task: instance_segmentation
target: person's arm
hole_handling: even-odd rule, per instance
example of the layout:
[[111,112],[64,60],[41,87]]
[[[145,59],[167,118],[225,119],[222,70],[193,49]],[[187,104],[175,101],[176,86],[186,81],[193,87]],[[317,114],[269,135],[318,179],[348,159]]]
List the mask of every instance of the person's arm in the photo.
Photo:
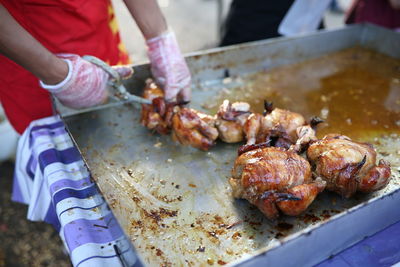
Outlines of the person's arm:
[[166,99],[170,101],[177,100],[189,101],[191,92],[190,88],[191,82],[191,76],[187,65],[180,51],[175,35],[168,27],[164,17],[156,0],[124,0],[126,5],[141,31],[146,40],[148,51],[148,55],[151,65],[151,71],[158,84],[162,86],[164,90]]
[[156,0],[124,0],[127,7],[142,33],[146,40],[159,36],[163,33],[167,31],[167,24],[165,19]]
[[[71,54],[53,54],[35,39],[22,27],[18,23],[0,3],[0,53],[29,71],[40,80],[40,86],[52,93],[66,106],[74,108],[85,108],[105,102],[108,98],[107,83],[110,77],[104,70],[82,59],[80,56]],[[120,66],[115,69],[124,78],[130,76],[133,70],[129,67]]]
[[32,73],[46,84],[56,84],[63,80],[67,76],[68,70],[68,66],[66,62],[60,59],[50,52],[36,40],[24,29],[19,25],[4,7],[0,3],[0,54],[2,54],[23,67]]

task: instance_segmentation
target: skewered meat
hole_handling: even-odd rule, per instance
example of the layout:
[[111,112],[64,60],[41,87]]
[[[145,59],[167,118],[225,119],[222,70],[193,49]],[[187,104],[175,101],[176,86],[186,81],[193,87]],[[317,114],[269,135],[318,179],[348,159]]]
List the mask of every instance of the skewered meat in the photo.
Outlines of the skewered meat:
[[[252,145],[258,143],[262,143],[266,142],[265,138],[260,138],[259,135],[261,135],[261,131],[264,118],[261,114],[256,113],[252,113],[248,118],[243,128],[244,130],[247,141],[247,145]],[[265,139],[261,142],[260,139]]]
[[286,151],[282,148],[270,147],[253,150],[243,153],[236,159],[232,173],[232,177],[229,181],[232,187],[234,197],[247,199],[251,203],[256,206],[270,219],[276,219],[279,215],[279,210],[285,214],[293,216],[299,215],[302,212],[312,203],[315,198],[325,187],[325,183],[322,179],[312,180],[310,163],[302,157],[291,151]]
[[230,103],[229,100],[224,100],[223,104],[220,107],[216,117],[216,121],[215,125],[218,130],[219,134],[219,138],[223,141],[227,143],[234,143],[242,141],[244,137],[243,127],[247,119],[250,114],[250,104],[243,102],[238,102]]
[[268,143],[272,146],[285,148],[286,149],[290,149],[294,151],[300,151],[304,145],[315,139],[316,141],[315,128],[322,120],[316,117],[311,120],[310,125],[307,125],[305,119],[301,114],[295,113],[290,111],[272,107],[272,103],[265,101],[264,104],[265,109],[264,116],[260,114],[254,113],[249,116],[244,126],[244,129],[247,141],[247,145],[250,145],[262,143]]
[[218,131],[215,127],[215,120],[213,117],[195,110],[187,108],[181,108],[177,106],[174,109],[174,114],[172,118],[172,128],[173,130],[172,135],[174,140],[178,141],[184,145],[190,145],[194,147],[205,151],[215,144],[215,141],[218,137]]
[[140,122],[144,126],[151,130],[154,130],[160,134],[167,135],[170,131],[170,122],[172,115],[172,108],[165,103],[163,90],[159,87],[150,79],[147,79],[145,89],[144,87],[143,97],[152,101],[151,105],[146,104],[142,104],[142,109]]
[[316,127],[319,123],[323,122],[323,120],[317,117],[313,117],[311,120],[309,125],[301,126],[296,129],[297,140],[296,140],[295,144],[291,145],[290,148],[291,151],[299,152],[303,150],[303,146],[308,145],[312,142],[317,140],[316,135]]
[[389,181],[391,172],[389,163],[385,162],[384,160],[380,160],[378,165],[376,165],[376,153],[372,145],[353,141],[348,137],[336,134],[329,134],[322,139],[311,144],[307,151],[307,156],[314,166],[316,175],[320,177],[327,182],[327,189],[338,193],[347,198],[351,197],[356,191],[369,192],[378,190],[386,186]]
[[[268,139],[273,137],[277,137],[279,139],[275,142],[279,143],[278,147],[283,147],[288,149],[290,145],[295,143],[298,138],[296,131],[298,127],[304,126],[306,122],[304,118],[301,114],[277,108],[273,108],[271,102],[265,101],[264,108],[265,106],[265,116],[262,124],[261,133],[261,137],[266,138],[263,140],[259,140],[259,142],[264,142]],[[267,136],[262,136],[265,134]]]

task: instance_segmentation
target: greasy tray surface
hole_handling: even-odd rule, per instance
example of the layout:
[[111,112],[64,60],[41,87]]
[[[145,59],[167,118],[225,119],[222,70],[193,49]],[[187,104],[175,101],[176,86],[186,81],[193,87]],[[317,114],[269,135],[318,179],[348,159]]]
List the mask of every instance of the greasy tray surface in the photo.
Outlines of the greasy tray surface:
[[[137,123],[138,117],[132,122],[132,106],[126,106],[102,111],[108,114],[98,114],[104,119],[100,121],[98,115],[86,114],[80,118],[80,124],[89,126],[81,131],[83,136],[88,136],[84,131],[90,130],[91,134],[83,151],[95,179],[122,226],[145,261],[152,264],[180,263],[185,265],[185,261],[192,263],[230,262],[247,253],[254,253],[259,249],[274,245],[273,241],[291,234],[314,224],[329,220],[331,216],[369,199],[398,189],[400,181],[396,167],[392,181],[386,189],[370,195],[357,195],[354,199],[344,200],[335,194],[327,193],[321,194],[304,215],[297,218],[284,217],[275,223],[271,223],[245,201],[232,199],[227,181],[236,153],[237,146],[224,144],[220,144],[210,152],[203,152],[173,144],[169,136],[163,137],[153,136]],[[391,154],[396,153],[390,145],[383,149]],[[230,226],[238,222],[242,222],[235,226]],[[398,161],[393,165],[400,166]]]
[[[65,118],[69,129],[83,153],[94,178],[126,233],[131,239],[144,262],[154,265],[192,265],[224,264],[237,260],[247,254],[253,255],[279,245],[314,225],[322,224],[344,215],[348,209],[386,195],[399,189],[399,149],[396,135],[376,133],[379,155],[392,163],[393,179],[384,190],[368,195],[360,194],[350,200],[343,200],[337,195],[326,192],[320,195],[306,213],[297,218],[283,217],[278,222],[269,222],[254,208],[245,201],[232,199],[228,180],[238,145],[219,144],[209,152],[203,152],[173,143],[169,136],[163,137],[153,135],[138,123],[140,108],[129,104],[118,105]],[[235,91],[234,86],[221,83],[214,86],[203,84],[194,89],[192,107],[200,109],[210,103],[210,99],[226,85],[228,91]]]

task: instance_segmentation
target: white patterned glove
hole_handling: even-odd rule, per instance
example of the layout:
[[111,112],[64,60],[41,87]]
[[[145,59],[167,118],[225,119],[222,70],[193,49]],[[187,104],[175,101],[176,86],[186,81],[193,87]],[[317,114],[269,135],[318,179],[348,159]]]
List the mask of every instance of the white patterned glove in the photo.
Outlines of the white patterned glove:
[[148,55],[151,65],[151,71],[158,84],[162,86],[164,90],[166,100],[169,101],[179,100],[188,101],[190,100],[191,92],[190,88],[191,82],[191,76],[185,60],[181,53],[174,33],[170,31],[159,36],[148,40],[146,42],[148,49]]
[[[67,77],[61,82],[55,85],[47,85],[40,81],[40,86],[54,94],[60,101],[64,105],[76,109],[85,108],[104,103],[106,102],[108,98],[107,83],[110,78],[109,74],[99,67],[81,58],[80,56],[72,54],[58,54],[56,55],[67,62],[69,69]],[[120,74],[122,78],[128,78],[133,72],[132,68],[125,66],[114,66],[113,68]]]

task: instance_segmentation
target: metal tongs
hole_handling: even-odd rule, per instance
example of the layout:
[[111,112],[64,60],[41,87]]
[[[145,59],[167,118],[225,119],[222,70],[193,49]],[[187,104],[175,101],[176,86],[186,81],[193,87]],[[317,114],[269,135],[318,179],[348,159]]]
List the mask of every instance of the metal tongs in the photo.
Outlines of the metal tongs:
[[112,78],[111,80],[110,78],[109,84],[114,91],[112,95],[119,99],[120,100],[131,102],[131,101],[143,104],[152,104],[152,102],[148,99],[143,98],[135,95],[133,95],[128,92],[123,84],[122,79],[118,72],[106,63],[100,59],[96,57],[88,55],[86,55],[82,57],[82,58],[101,68],[109,74]]

